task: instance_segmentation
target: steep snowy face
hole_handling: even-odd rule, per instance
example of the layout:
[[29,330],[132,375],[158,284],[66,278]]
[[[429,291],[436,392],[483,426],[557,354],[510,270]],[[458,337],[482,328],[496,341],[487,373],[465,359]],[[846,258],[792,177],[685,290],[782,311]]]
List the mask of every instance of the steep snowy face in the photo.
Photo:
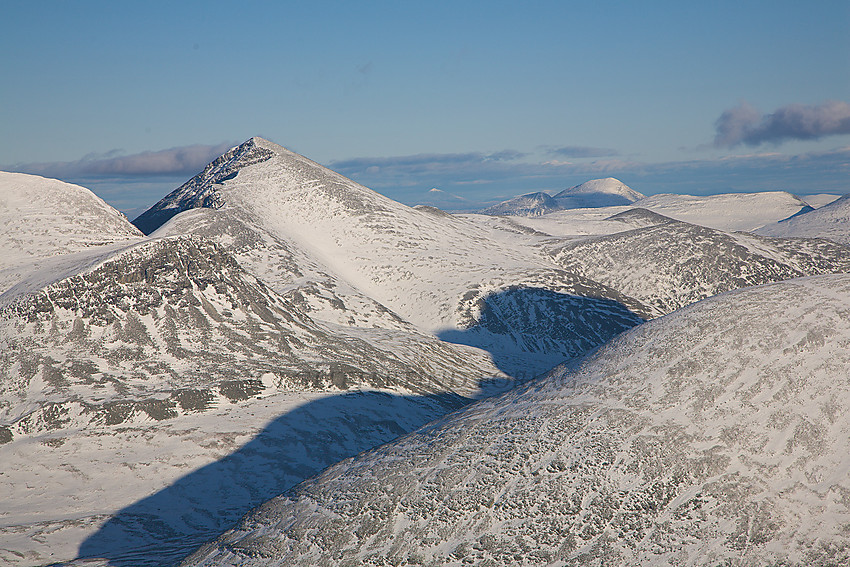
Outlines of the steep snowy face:
[[43,259],[63,254],[81,251],[108,244],[141,238],[142,234],[119,212],[85,188],[56,180],[28,174],[0,172],[0,272],[0,293],[23,279],[28,272],[37,269]]
[[808,204],[795,195],[782,191],[738,193],[702,196],[659,194],[640,199],[635,205],[678,220],[726,231],[752,231],[760,227],[813,210]]
[[252,512],[234,529],[196,552],[183,565],[543,565],[847,565],[850,559],[846,530],[850,517],[850,380],[850,275],[835,275],[801,279],[741,290],[715,297],[628,331],[582,361],[528,384],[524,389],[479,402],[392,443],[334,467]]
[[842,244],[850,245],[850,193],[818,209],[765,226],[755,232],[767,236],[817,238],[826,238]]
[[[640,213],[649,226],[614,234],[555,244],[550,249],[554,259],[566,270],[603,283],[652,307],[656,315],[664,314],[704,298],[734,289],[809,275],[850,272],[850,249],[827,240],[772,239],[739,233],[726,233],[708,228]],[[619,224],[628,219],[635,221],[635,212],[611,217],[610,222]]]
[[635,191],[620,181],[614,178],[592,180],[564,190],[554,196],[555,200],[561,208],[567,209],[580,208],[591,208],[624,205],[630,204],[644,197],[641,193]]
[[498,204],[480,211],[480,214],[503,216],[511,215],[518,216],[539,216],[562,208],[555,199],[546,193],[541,192],[537,192],[513,198],[502,202]]

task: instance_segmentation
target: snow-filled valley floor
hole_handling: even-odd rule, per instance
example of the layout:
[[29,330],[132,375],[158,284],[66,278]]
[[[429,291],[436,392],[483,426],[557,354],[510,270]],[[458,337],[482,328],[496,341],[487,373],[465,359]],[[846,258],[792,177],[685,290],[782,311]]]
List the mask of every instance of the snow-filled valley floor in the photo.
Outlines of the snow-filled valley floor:
[[615,179],[595,180],[555,195],[517,198],[486,214],[451,214],[429,207],[406,207],[262,138],[253,138],[223,155],[131,223],[85,188],[34,176],[0,173],[0,561],[13,566],[74,565],[156,566],[176,564],[205,544],[187,565],[502,565],[842,565],[848,554],[846,524],[850,515],[845,398],[847,367],[850,255],[846,197],[817,208],[782,192],[701,198],[666,195],[644,197]]

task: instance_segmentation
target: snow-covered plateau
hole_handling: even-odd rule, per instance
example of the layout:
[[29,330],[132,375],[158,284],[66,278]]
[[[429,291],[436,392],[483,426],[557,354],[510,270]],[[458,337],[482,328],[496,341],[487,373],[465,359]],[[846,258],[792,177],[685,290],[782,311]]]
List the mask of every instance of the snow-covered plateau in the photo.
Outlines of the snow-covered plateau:
[[[641,195],[615,179],[592,180],[554,195],[526,195],[501,214],[450,214],[429,206],[406,207],[263,138],[252,138],[225,153],[132,222],[83,187],[30,175],[0,174],[0,563],[23,567],[49,565],[171,566],[244,519],[241,525],[191,560],[205,564],[604,564],[783,564],[837,565],[846,558],[846,445],[847,279],[850,266],[844,198],[815,210],[785,192],[704,198]],[[760,235],[735,231],[764,225]]]

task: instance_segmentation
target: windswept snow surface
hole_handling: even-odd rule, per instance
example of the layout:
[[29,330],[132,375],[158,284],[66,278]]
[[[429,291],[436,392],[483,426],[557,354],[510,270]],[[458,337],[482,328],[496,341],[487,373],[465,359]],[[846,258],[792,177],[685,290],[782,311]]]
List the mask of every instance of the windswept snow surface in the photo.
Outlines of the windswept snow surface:
[[830,275],[788,281],[723,294],[632,329],[579,361],[513,391],[469,406],[394,442],[337,465],[250,513],[239,525],[189,558],[183,566],[408,565],[744,565],[837,566],[850,564],[850,501],[850,275]]
[[730,233],[669,219],[646,210],[636,209],[612,217],[606,222],[628,226],[645,226],[609,235],[566,241],[553,241],[549,249],[555,259],[564,269],[603,283],[650,306],[656,315],[664,314],[704,298],[734,289],[809,275],[850,272],[850,248],[824,239],[804,240],[760,237],[744,233]]
[[818,209],[761,228],[757,233],[769,236],[815,238],[827,238],[840,243],[850,245],[850,193]]
[[142,235],[123,215],[86,188],[56,180],[28,174],[0,172],[0,273],[0,293],[22,280],[28,273],[39,268],[46,258],[90,249],[113,243],[139,239]]
[[674,219],[725,231],[752,231],[763,226],[812,210],[810,205],[796,196],[783,191],[770,191],[772,192],[739,193],[699,196],[668,194],[659,194],[645,197],[634,203],[635,207],[645,208]]

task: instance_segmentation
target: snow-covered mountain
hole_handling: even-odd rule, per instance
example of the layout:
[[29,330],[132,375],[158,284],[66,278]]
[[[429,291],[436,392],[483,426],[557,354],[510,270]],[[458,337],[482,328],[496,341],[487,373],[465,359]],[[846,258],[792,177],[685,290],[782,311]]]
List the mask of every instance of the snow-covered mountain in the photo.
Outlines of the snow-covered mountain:
[[[234,254],[240,263],[282,295],[300,301],[313,319],[359,329],[394,328],[432,333],[455,342],[487,349],[506,373],[531,376],[639,322],[648,311],[643,305],[605,286],[559,269],[547,254],[512,235],[499,235],[462,219],[427,208],[413,209],[387,198],[278,145],[254,137],[221,157],[134,222],[148,231],[157,228],[154,219],[170,218],[154,235],[200,234],[215,239]],[[560,326],[571,331],[540,338],[538,329],[510,323],[521,320],[531,308],[547,314],[553,330]],[[577,302],[594,306],[599,300],[603,310],[586,309],[584,318],[576,319],[573,310]],[[481,317],[493,301],[500,304],[498,325],[494,316]],[[498,302],[504,294],[511,294],[510,301]]]
[[[217,160],[137,221],[148,230],[165,221],[153,237],[123,239],[104,229],[104,245],[58,250],[0,296],[0,459],[4,464],[4,510],[0,533],[0,561],[33,566],[60,559],[102,557],[117,565],[154,565],[171,562],[233,523],[251,507],[341,459],[394,438],[483,393],[505,388],[505,368],[514,376],[533,376],[639,323],[648,308],[608,287],[560,270],[546,254],[521,239],[500,237],[436,210],[406,208],[264,140],[253,139]],[[44,226],[62,226],[71,220],[49,218],[58,207],[46,205]]]
[[812,210],[808,203],[789,193],[780,191],[741,193],[700,196],[669,194],[659,194],[640,198],[631,203],[593,208],[565,209],[550,210],[540,215],[517,215],[514,221],[531,229],[557,236],[572,236],[594,234],[610,234],[612,224],[597,222],[635,207],[646,209],[678,220],[725,231],[751,231]]
[[[462,395],[476,395],[483,381],[502,376],[485,353],[424,335],[375,329],[383,341],[368,341],[313,321],[298,305],[274,292],[240,266],[224,249],[209,240],[185,236],[142,241],[115,251],[84,252],[56,258],[54,270],[43,270],[0,296],[0,459],[4,464],[3,522],[0,526],[0,560],[29,566],[49,562],[52,552],[67,559],[78,553],[110,558],[119,564],[156,565],[174,561],[228,526],[251,507],[342,458],[391,439],[463,403]],[[261,433],[267,448],[242,458],[240,468],[217,467],[213,464]],[[213,466],[215,472],[182,481],[187,461],[195,467]],[[264,430],[284,412],[297,414],[278,423],[271,434]],[[184,432],[200,446],[171,438]],[[158,443],[173,447],[174,454],[161,451]],[[262,475],[249,469],[274,469]],[[289,448],[283,456],[272,449]]]
[[28,174],[0,172],[0,273],[0,293],[20,281],[29,273],[37,269],[45,258],[141,238],[142,234],[122,215],[86,188],[56,180]]
[[[266,140],[254,137],[223,155],[134,221],[151,236],[145,237],[85,189],[31,176],[0,177],[5,231],[0,235],[0,276],[8,275],[0,307],[0,562],[29,567],[79,557],[78,563],[129,566],[170,564],[236,522],[246,511],[342,459],[388,441],[483,396],[510,388],[514,378],[531,378],[570,358],[578,357],[646,320],[719,291],[795,276],[850,269],[848,248],[826,240],[771,239],[723,232],[675,221],[655,212],[623,206],[553,212],[539,217],[452,215],[432,207],[406,207]],[[610,179],[573,192],[590,195],[628,193]]]
[[615,178],[604,178],[591,180],[564,190],[556,194],[554,198],[561,208],[566,209],[603,207],[623,205],[628,205],[641,199],[645,196],[634,190]]
[[485,358],[423,336],[418,347],[430,356],[420,358],[421,364],[317,324],[293,304],[244,271],[235,260],[211,241],[183,237],[145,241],[112,255],[84,271],[21,296],[15,286],[0,298],[0,374],[17,378],[0,384],[3,406],[0,419],[16,435],[56,429],[64,424],[120,423],[142,413],[154,419],[177,415],[183,394],[191,388],[199,397],[213,399],[216,393],[231,390],[258,393],[270,386],[289,390],[387,387],[408,393],[473,392],[482,378],[499,375]]
[[850,245],[850,193],[832,202],[817,209],[763,227],[755,232],[768,236],[818,238],[828,238],[836,242]]
[[562,208],[554,198],[548,194],[543,192],[537,192],[515,197],[479,211],[480,214],[502,216],[539,216]]
[[607,222],[643,227],[612,234],[565,241],[554,241],[549,249],[555,259],[565,270],[580,274],[609,286],[652,307],[656,316],[667,313],[704,298],[734,289],[809,275],[850,272],[850,248],[822,239],[803,240],[760,237],[744,233],[728,233],[671,219],[650,211],[636,209],[613,216]]
[[795,195],[782,191],[769,191],[771,192],[736,193],[702,196],[667,194],[658,194],[642,198],[634,203],[635,207],[645,208],[674,219],[726,231],[752,231],[762,226],[813,210],[810,205]]
[[628,331],[584,359],[499,397],[483,400],[389,444],[342,463],[253,511],[235,528],[189,557],[183,566],[372,565],[847,565],[850,561],[846,527],[850,521],[850,460],[850,347],[850,275],[834,275],[795,280],[723,294]]
[[564,190],[560,192],[553,197],[544,192],[531,193],[515,197],[479,211],[478,214],[504,216],[539,217],[547,214],[566,209],[577,209],[607,207],[629,205],[643,198],[643,195],[633,190],[615,178],[604,178],[591,180]]

